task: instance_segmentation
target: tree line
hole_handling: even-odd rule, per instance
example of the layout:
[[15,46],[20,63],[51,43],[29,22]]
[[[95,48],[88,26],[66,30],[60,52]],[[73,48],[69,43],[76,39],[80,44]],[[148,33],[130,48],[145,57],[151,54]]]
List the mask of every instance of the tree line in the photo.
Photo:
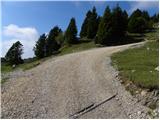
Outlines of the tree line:
[[[111,45],[115,45],[124,42],[128,32],[131,33],[143,33],[149,30],[153,29],[153,24],[159,21],[159,14],[155,14],[152,16],[149,15],[147,11],[142,11],[138,9],[136,10],[129,16],[128,15],[126,11],[121,9],[121,8],[118,4],[116,7],[111,10],[109,6],[107,6],[102,16],[98,15],[95,7],[94,6],[92,10],[87,11],[86,15],[82,24],[80,34],[79,33],[80,39],[77,38],[77,34],[78,32],[75,18],[71,18],[71,19],[67,28],[64,32],[57,26],[53,27],[47,35],[45,34],[40,35],[40,36],[33,50],[34,50],[35,55],[38,59],[53,55],[55,53],[62,47],[65,45],[69,46],[73,44],[77,44],[82,40],[88,39],[95,42],[95,44],[107,45],[107,46]],[[15,43],[14,43],[5,56],[6,60],[12,64],[18,64],[23,62],[21,56],[23,52],[22,45],[19,41]]]

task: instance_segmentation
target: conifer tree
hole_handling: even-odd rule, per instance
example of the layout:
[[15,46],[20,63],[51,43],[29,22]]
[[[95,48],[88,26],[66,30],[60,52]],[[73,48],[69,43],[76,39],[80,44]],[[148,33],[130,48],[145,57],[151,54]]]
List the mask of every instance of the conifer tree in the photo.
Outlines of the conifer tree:
[[21,57],[22,53],[23,55],[23,50],[22,46],[24,46],[18,41],[14,43],[13,44],[8,51],[5,56],[6,61],[10,64],[12,64],[10,65],[17,64],[15,65],[23,63],[23,59]]
[[127,29],[128,16],[126,11],[122,11],[122,10],[117,4],[116,9],[115,7],[111,13],[111,11],[109,7],[107,6],[105,10],[104,14],[100,22],[97,34],[95,41],[97,43],[105,45],[113,45],[121,43],[123,39],[125,36]]
[[60,47],[55,39],[61,31],[61,29],[57,26],[56,26],[52,29],[51,29],[46,40],[46,55],[49,56],[53,54],[53,52],[57,51]]
[[89,10],[86,15],[86,17],[82,25],[80,35],[81,38],[86,37],[90,39],[93,39],[96,35],[98,28],[100,18],[97,14],[96,9],[97,8],[93,7],[92,11]]
[[92,14],[90,10],[89,10],[86,15],[86,17],[82,25],[80,33],[80,37],[82,38],[87,36],[87,31],[88,27],[89,19],[91,15]]
[[36,43],[36,44],[34,48],[34,52],[37,58],[42,58],[46,56],[46,38],[45,34],[42,34]]
[[65,42],[68,44],[73,44],[77,43],[77,30],[75,18],[71,18],[70,22],[65,33]]

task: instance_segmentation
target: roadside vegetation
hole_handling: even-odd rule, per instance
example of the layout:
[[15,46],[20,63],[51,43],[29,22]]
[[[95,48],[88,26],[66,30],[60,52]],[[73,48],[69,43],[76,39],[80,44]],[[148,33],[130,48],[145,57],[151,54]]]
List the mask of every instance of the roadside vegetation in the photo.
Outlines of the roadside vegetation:
[[94,7],[86,12],[86,15],[82,24],[79,36],[77,35],[78,31],[76,24],[76,20],[74,17],[70,19],[70,21],[65,31],[63,31],[56,25],[50,30],[48,34],[42,34],[37,41],[33,49],[35,54],[35,58],[27,62],[22,59],[23,49],[23,45],[18,41],[13,44],[6,54],[4,58],[1,58],[1,60],[4,59],[1,65],[1,69],[2,73],[7,72],[21,68],[25,70],[29,69],[38,65],[45,60],[51,57],[56,56],[62,55],[89,49],[94,48],[98,46],[110,46],[139,42],[143,40],[143,34],[147,31],[151,31],[155,22],[158,22],[159,14],[156,14],[150,17],[147,11],[135,10],[129,17],[126,11],[121,9],[122,8],[118,5],[112,9],[107,5],[103,15],[101,16],[98,15],[95,7]]
[[159,42],[158,29],[156,29],[151,32],[145,33],[144,35],[144,39],[148,40],[147,41],[144,46],[143,46],[139,48],[128,49],[128,50],[118,53],[114,54],[112,57],[113,65],[118,69],[120,73],[119,74],[122,80],[126,83],[129,81],[131,81],[136,85],[141,88],[144,88],[152,90],[154,89],[158,89],[159,87],[159,79],[158,75],[159,71],[158,70],[159,62],[158,58],[159,48]]

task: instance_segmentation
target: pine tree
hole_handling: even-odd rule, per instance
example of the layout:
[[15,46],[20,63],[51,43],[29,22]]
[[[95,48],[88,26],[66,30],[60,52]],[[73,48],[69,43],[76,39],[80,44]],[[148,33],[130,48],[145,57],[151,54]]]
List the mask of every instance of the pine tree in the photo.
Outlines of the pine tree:
[[55,38],[58,44],[58,45],[63,46],[64,42],[65,37],[64,39],[64,33],[62,32],[60,32],[58,36]]
[[97,18],[98,20],[96,9],[97,8],[93,7],[91,16],[90,17],[88,21],[87,34],[87,38],[93,39],[95,36],[97,32],[97,27],[98,29],[97,25],[98,27]]
[[129,18],[129,21],[133,18],[141,17],[142,15],[142,11],[139,9],[137,9],[134,11],[133,12]]
[[111,23],[111,11],[109,7],[110,6],[107,6],[104,12],[103,16],[100,21],[97,34],[95,41],[95,43],[102,44],[107,44],[107,39],[109,39],[109,36],[108,31],[110,31]]
[[127,29],[128,16],[126,11],[122,11],[122,10],[117,4],[117,7],[113,9],[112,13],[110,9],[108,6],[107,6],[105,10],[104,14],[100,22],[97,34],[95,41],[97,43],[105,45],[113,45],[121,43],[125,36]]
[[35,47],[34,48],[34,52],[37,58],[42,58],[46,56],[45,53],[46,55],[46,38],[45,34],[42,34],[36,43]]
[[68,44],[73,44],[77,43],[77,30],[75,18],[71,18],[70,22],[65,33],[65,42]]
[[151,20],[150,19],[150,17],[147,11],[143,11],[142,13],[142,17],[147,21]]
[[129,19],[128,26],[128,31],[132,33],[141,33],[145,32],[145,30],[153,28],[152,27],[150,20],[150,17],[148,13],[149,12],[144,11],[142,12],[138,9],[136,10],[132,13],[132,14]]
[[49,56],[53,54],[53,52],[57,51],[60,47],[55,39],[61,31],[61,29],[57,26],[54,27],[54,28],[50,30],[49,34],[46,40],[46,55]]
[[88,27],[89,19],[91,16],[92,12],[89,10],[86,15],[86,17],[82,25],[80,33],[80,37],[82,38],[87,36],[87,31]]
[[8,64],[14,65],[12,64],[17,64],[15,65],[23,63],[23,61],[21,57],[22,53],[23,55],[23,50],[22,46],[24,46],[18,41],[16,42],[12,45],[8,51],[5,56],[6,61],[10,63]]
[[159,22],[159,14],[154,14],[151,18],[152,21],[156,23]]
[[98,28],[100,17],[98,17],[96,10],[96,9],[97,8],[93,7],[92,11],[89,10],[86,15],[86,17],[82,25],[80,35],[81,38],[86,37],[90,39],[93,39],[96,35]]
[[111,27],[110,29],[112,30],[108,31],[111,35],[111,39],[109,41],[108,39],[108,44],[114,44],[112,45],[116,44],[121,43],[126,34],[128,21],[128,16],[126,11],[122,11],[122,10],[119,6],[118,4],[116,7],[116,8],[113,9],[111,23]]

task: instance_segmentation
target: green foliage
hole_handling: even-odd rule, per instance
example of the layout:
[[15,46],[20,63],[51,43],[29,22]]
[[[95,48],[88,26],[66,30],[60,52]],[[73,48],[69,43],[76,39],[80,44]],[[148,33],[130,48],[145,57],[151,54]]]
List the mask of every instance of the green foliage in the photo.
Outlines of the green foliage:
[[136,17],[138,18],[134,18],[130,19],[130,20],[128,24],[128,28],[129,32],[134,33],[144,33],[147,27],[147,21],[142,17]]
[[[154,69],[159,65],[158,55],[159,51],[159,45],[157,40],[158,38],[158,32],[151,32],[153,33],[149,33],[145,34],[146,39],[150,40],[152,41],[148,41],[143,47],[131,49],[121,52],[114,54],[112,57],[113,64],[117,67],[120,72],[120,74],[122,78],[122,80],[129,80],[136,84],[138,86],[143,88],[152,89],[158,89],[159,84],[158,71]],[[152,39],[154,38],[155,40],[153,41]],[[156,36],[156,40],[155,38]]]
[[35,48],[34,46],[34,51],[37,58],[41,58],[45,57],[46,48],[45,41],[46,43],[46,38],[45,34],[42,34],[36,43]]
[[[128,31],[132,33],[143,33],[147,30],[153,29],[154,20],[153,19],[155,18],[150,17],[147,11],[143,11],[143,12],[138,9],[136,10],[132,13],[132,14],[129,19],[128,27]],[[156,14],[154,17],[156,18]]]
[[89,39],[93,39],[96,35],[100,19],[100,17],[98,17],[96,10],[96,9],[97,8],[93,7],[92,11],[89,10],[86,15],[86,17],[82,25],[80,35],[81,38],[86,37]]
[[99,20],[97,16],[96,9],[97,8],[93,7],[91,16],[90,17],[88,21],[87,35],[87,38],[91,39],[94,38],[97,32],[98,26],[99,21],[97,20]]
[[113,9],[112,13],[110,9],[108,6],[107,6],[105,10],[104,14],[100,22],[97,34],[95,41],[95,43],[106,45],[114,45],[121,42],[121,38],[122,40],[125,36],[126,30],[127,30],[127,26],[128,16],[126,11],[122,11],[120,7],[117,4],[117,7]]
[[59,34],[60,33],[62,32],[60,28],[57,26],[54,27],[54,28],[50,30],[49,34],[46,40],[46,56],[49,56],[53,54],[53,52],[57,51],[60,47],[55,39]]
[[143,11],[142,13],[142,17],[146,20],[149,21],[150,19],[150,17],[147,11]]
[[21,57],[22,53],[23,55],[23,50],[22,46],[24,46],[18,41],[12,45],[8,51],[5,56],[6,61],[10,64],[12,64],[10,65],[17,64],[15,65],[23,63],[23,61]]
[[156,23],[159,22],[159,14],[154,14],[151,18],[152,21]]
[[77,31],[76,22],[74,18],[71,18],[70,22],[65,33],[65,40],[66,44],[73,44],[77,43]]
[[57,42],[60,46],[63,46],[64,42],[64,38],[65,40],[64,35],[61,31],[61,33],[59,33],[59,35],[55,38]]
[[88,27],[89,19],[92,13],[90,10],[89,10],[86,15],[86,17],[82,25],[80,33],[80,37],[82,38],[87,36],[87,31]]

